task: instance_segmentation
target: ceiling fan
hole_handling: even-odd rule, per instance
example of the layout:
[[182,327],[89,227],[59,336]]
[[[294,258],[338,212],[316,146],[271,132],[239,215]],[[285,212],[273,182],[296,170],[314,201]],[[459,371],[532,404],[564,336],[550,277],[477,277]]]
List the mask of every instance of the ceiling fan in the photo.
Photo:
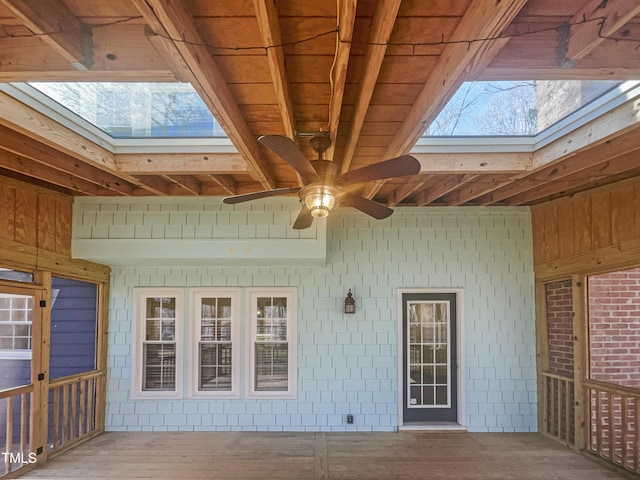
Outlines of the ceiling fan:
[[367,166],[338,175],[338,167],[334,162],[324,159],[324,153],[331,144],[330,136],[324,132],[313,136],[310,140],[311,146],[318,155],[318,159],[309,161],[290,138],[278,135],[266,135],[259,137],[258,141],[277,154],[299,173],[305,183],[303,187],[281,188],[223,198],[224,204],[234,204],[274,196],[298,192],[302,208],[293,226],[294,229],[304,229],[310,227],[314,218],[324,218],[331,211],[339,206],[351,206],[377,219],[382,219],[391,215],[394,211],[385,205],[350,192],[351,186],[367,182],[417,174],[421,167],[417,159],[409,155],[405,155]]

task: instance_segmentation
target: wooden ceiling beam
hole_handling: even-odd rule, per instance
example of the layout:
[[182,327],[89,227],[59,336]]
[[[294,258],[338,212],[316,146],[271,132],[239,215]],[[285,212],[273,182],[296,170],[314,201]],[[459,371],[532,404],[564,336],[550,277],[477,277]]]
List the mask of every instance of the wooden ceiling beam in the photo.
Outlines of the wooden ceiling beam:
[[70,129],[60,124],[43,114],[25,105],[7,94],[0,92],[0,124],[33,139],[101,169],[113,171],[116,166],[114,157],[112,153],[88,140]]
[[7,127],[0,125],[0,135],[2,142],[1,148],[7,151],[24,158],[44,168],[51,168],[93,184],[100,187],[105,188],[126,196],[132,193],[133,187],[130,182],[124,179],[86,163],[80,162],[75,158],[57,150],[53,147],[35,141],[28,136],[13,131]]
[[213,182],[222,188],[227,194],[232,195],[237,195],[237,184],[233,178],[229,175],[216,175],[210,174],[206,176]]
[[508,175],[498,175],[494,176],[485,176],[479,177],[478,181],[467,183],[455,191],[445,196],[446,203],[450,206],[456,206],[465,204],[472,201],[477,198],[490,193],[508,184],[513,181],[513,177]]
[[424,206],[432,203],[439,198],[453,191],[461,186],[477,177],[476,175],[454,175],[448,180],[442,181],[431,188],[427,187],[419,196],[417,202],[417,206]]
[[537,190],[547,183],[553,183],[557,182],[591,168],[598,168],[605,163],[614,161],[618,157],[635,151],[636,156],[639,149],[637,138],[640,127],[616,138],[611,139],[590,149],[585,149],[579,152],[569,152],[568,155],[549,165],[532,171],[526,175],[514,178],[512,182],[488,194],[478,198],[478,205],[490,205],[517,196],[521,196],[532,190]]
[[341,161],[341,172],[344,173],[349,170],[358,141],[377,81],[386,52],[389,39],[392,32],[401,2],[400,0],[381,0],[376,3],[376,9],[374,15],[365,53],[360,83],[352,117],[349,132]]
[[[597,118],[534,152],[530,168],[527,173],[514,177],[514,182],[481,197],[477,200],[483,205],[490,205],[538,187],[545,181],[555,181],[563,177],[609,160],[614,157],[637,149],[637,136],[640,131],[640,105],[636,97],[631,98],[608,113]],[[534,180],[527,181],[527,177]]]
[[160,176],[151,176],[141,175],[136,177],[139,183],[140,187],[133,192],[133,196],[141,196],[148,195],[150,191],[159,196],[169,196],[171,193],[171,187],[175,184]]
[[569,22],[570,28],[562,67],[571,68],[576,62],[589,54],[608,37],[614,34],[640,13],[640,3],[636,0],[591,0],[578,11]]
[[487,56],[496,55],[499,50],[491,47],[494,40],[486,40],[482,41],[477,39],[493,39],[499,37],[503,31],[527,2],[526,0],[505,0],[498,2],[487,2],[483,0],[473,0],[469,6],[451,38],[440,56],[437,64],[388,148],[384,157],[389,158],[405,154],[413,147],[428,125],[464,81],[475,64],[488,61]]
[[[262,38],[266,51],[268,63],[274,88],[284,127],[285,135],[298,144],[297,132],[292,97],[286,72],[284,52],[277,7],[273,0],[252,0]],[[298,185],[302,187],[304,183],[300,174],[296,172]]]
[[[78,161],[98,170],[91,175],[87,172],[79,175],[91,181],[93,175],[97,175],[105,188],[116,189],[123,189],[122,194],[129,195],[129,189],[138,186],[145,188],[136,178],[126,173],[117,173],[115,157],[112,153],[46,116],[28,107],[12,97],[4,93],[0,93],[0,126],[6,128],[3,140],[3,147],[18,154],[54,165],[60,160],[68,166],[59,168],[72,168],[76,170],[82,170],[81,165],[75,165]],[[33,154],[25,154],[25,148],[35,149]],[[19,140],[17,135],[28,140]]]
[[285,68],[285,59],[279,22],[279,16],[276,4],[273,0],[253,0],[253,4],[266,53],[272,80],[281,114],[286,136],[296,141],[296,127],[291,94]]
[[148,154],[115,154],[116,168],[118,172],[133,174],[158,175],[184,174],[193,175],[201,175],[212,174],[216,175],[235,174],[249,174],[246,163],[240,154],[228,153],[197,153],[192,154],[182,153],[150,153]]
[[465,152],[463,153],[411,153],[421,164],[421,173],[430,174],[471,173],[493,174],[504,173],[516,173],[525,172],[531,169],[534,154],[530,152]]
[[251,132],[233,95],[222,73],[205,42],[194,24],[194,20],[185,3],[171,0],[132,0],[133,4],[138,8],[154,35],[160,37],[155,44],[165,50],[165,58],[175,59],[171,64],[179,78],[188,79],[201,96],[221,126],[249,164],[252,172],[263,188],[270,189],[276,187],[272,173],[262,158],[257,141]]
[[622,174],[626,172],[635,171],[640,167],[640,160],[639,149],[596,164],[590,167],[566,176],[562,179],[558,179],[542,183],[538,182],[538,186],[527,191],[506,199],[508,205],[524,205],[536,202],[547,197],[574,190],[578,187],[600,181],[608,177],[612,177]]
[[0,0],[17,18],[44,42],[65,58],[76,70],[88,70],[94,65],[92,33],[89,27],[85,25],[59,0]]
[[[80,193],[84,195],[97,195],[104,189],[96,184],[74,175],[63,170],[59,170],[49,166],[5,150],[0,148],[0,168],[6,169],[30,178],[34,178],[69,190],[73,193]],[[111,194],[118,194],[123,195],[122,192],[111,191]]]
[[[498,38],[528,0],[504,0],[500,2],[488,2],[484,0],[473,0],[469,6],[448,43],[439,57],[436,65],[399,129],[385,152],[383,158],[391,158],[405,154],[412,148],[430,123],[464,81],[472,75],[478,76],[478,65],[485,65],[500,52],[496,45],[505,45],[504,39]],[[364,195],[368,198],[373,198],[383,183],[377,183],[368,188]]]
[[326,158],[330,159],[334,159],[335,149],[343,101],[347,75],[356,17],[357,5],[357,0],[343,0],[339,2],[337,42],[335,57],[332,73],[331,91],[330,95],[328,129],[331,140],[331,144],[326,153]]
[[172,183],[180,188],[182,192],[185,192],[190,195],[200,195],[201,189],[201,184],[193,177],[186,175],[172,175],[170,176],[166,175],[161,177]]
[[408,181],[394,191],[390,197],[390,199],[387,203],[388,207],[393,207],[397,205],[405,199],[423,187],[432,176],[428,175],[425,177],[421,178],[421,180],[412,182]]

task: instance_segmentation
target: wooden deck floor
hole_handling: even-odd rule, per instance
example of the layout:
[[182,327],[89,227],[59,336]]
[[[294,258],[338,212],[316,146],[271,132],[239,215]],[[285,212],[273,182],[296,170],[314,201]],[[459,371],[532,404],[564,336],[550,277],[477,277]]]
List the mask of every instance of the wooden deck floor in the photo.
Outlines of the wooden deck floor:
[[158,479],[273,480],[387,480],[391,479],[506,480],[520,479],[573,480],[629,479],[626,475],[576,453],[538,434],[485,434],[410,432],[390,433],[230,433],[106,433],[26,474],[22,479]]

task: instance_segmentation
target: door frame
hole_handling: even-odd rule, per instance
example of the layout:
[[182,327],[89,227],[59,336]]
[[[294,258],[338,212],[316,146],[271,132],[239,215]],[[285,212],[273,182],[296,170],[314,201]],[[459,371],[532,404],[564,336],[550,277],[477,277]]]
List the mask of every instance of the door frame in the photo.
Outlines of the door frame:
[[403,427],[404,423],[403,412],[403,406],[404,398],[403,393],[404,387],[403,368],[405,347],[403,337],[403,315],[402,311],[403,303],[402,298],[404,294],[408,294],[451,293],[456,295],[456,332],[457,350],[456,355],[457,367],[457,425],[466,426],[465,391],[465,369],[464,362],[465,354],[464,331],[464,288],[399,288],[397,291],[397,336],[398,344],[397,357],[398,387],[397,391],[398,395],[398,427]]
[[[20,451],[21,455],[28,456],[29,462],[6,474],[0,473],[0,477],[14,478],[14,474],[19,471],[20,476],[46,461],[47,455],[46,443],[47,439],[47,423],[48,381],[47,374],[43,380],[38,379],[39,374],[48,370],[48,338],[49,318],[48,309],[40,304],[42,300],[46,301],[49,305],[48,290],[38,281],[39,277],[35,276],[34,283],[20,283],[9,281],[0,281],[0,292],[10,294],[32,296],[34,300],[33,310],[30,384],[26,386],[32,387],[32,394],[28,417],[29,425],[29,452]],[[31,462],[31,453],[37,453],[37,458],[36,462]],[[15,390],[23,387],[16,387],[8,390]]]

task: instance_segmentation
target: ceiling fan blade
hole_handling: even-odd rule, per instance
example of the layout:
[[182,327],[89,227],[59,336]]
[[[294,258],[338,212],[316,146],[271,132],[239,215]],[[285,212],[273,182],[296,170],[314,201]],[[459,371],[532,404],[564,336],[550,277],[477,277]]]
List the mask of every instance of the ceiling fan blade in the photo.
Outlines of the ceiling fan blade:
[[336,183],[342,185],[367,182],[377,180],[419,174],[421,167],[419,161],[414,157],[410,155],[404,155],[399,157],[394,158],[347,172],[336,177]]
[[349,206],[357,209],[364,213],[369,215],[377,219],[383,219],[389,216],[393,213],[392,209],[384,205],[361,196],[349,193],[344,193],[340,198],[340,206]]
[[228,204],[235,204],[268,197],[298,192],[301,189],[298,187],[290,187],[286,188],[281,188],[272,190],[268,190],[264,191],[232,196],[223,199],[223,203]]
[[316,181],[318,177],[317,173],[311,164],[292,140],[287,137],[276,135],[263,135],[257,139],[261,143],[277,154],[306,179],[310,181]]
[[304,229],[309,228],[312,224],[313,220],[313,216],[308,208],[303,206],[299,213],[297,218],[293,225],[293,229]]

